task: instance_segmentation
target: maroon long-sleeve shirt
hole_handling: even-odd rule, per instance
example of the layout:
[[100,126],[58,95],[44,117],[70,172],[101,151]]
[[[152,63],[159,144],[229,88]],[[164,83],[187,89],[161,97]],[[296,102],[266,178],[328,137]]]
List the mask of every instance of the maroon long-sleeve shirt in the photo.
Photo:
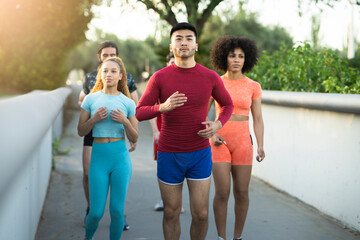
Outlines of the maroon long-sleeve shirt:
[[136,111],[136,116],[139,121],[151,119],[160,115],[158,102],[163,103],[175,92],[183,93],[187,97],[187,101],[183,106],[176,108],[171,111],[162,113],[162,122],[158,146],[158,152],[190,152],[199,150],[210,146],[208,140],[201,137],[197,134],[199,130],[205,129],[205,125],[200,124],[206,120],[207,114],[208,103],[211,96],[220,104],[221,108],[218,120],[224,125],[231,116],[233,109],[233,104],[230,96],[218,74],[197,63],[194,68],[181,68],[173,64],[158,71],[151,77],[145,91],[138,104]]

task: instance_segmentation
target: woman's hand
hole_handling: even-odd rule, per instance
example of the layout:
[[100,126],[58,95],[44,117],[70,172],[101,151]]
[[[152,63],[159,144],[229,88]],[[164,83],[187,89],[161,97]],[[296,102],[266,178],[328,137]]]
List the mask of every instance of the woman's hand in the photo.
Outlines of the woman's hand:
[[136,148],[136,143],[134,143],[130,141],[130,145],[129,152],[133,152]]
[[122,124],[125,124],[129,122],[126,116],[118,109],[116,110],[111,110],[110,115],[111,119]]
[[216,133],[212,136],[212,140],[215,146],[219,146],[223,144],[223,143],[226,144],[225,140],[222,138],[222,136]]
[[101,108],[97,109],[95,113],[92,117],[96,123],[97,122],[98,122],[107,118],[108,112],[107,107],[99,107]]
[[259,162],[261,162],[265,157],[265,153],[262,147],[258,147],[257,152],[256,160]]

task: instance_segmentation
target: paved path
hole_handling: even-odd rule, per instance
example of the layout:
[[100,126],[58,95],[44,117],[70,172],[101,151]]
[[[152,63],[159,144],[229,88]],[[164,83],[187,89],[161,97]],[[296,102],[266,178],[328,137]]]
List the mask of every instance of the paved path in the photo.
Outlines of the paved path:
[[[245,240],[351,240],[360,239],[360,236],[345,229],[330,219],[298,201],[273,189],[258,179],[252,178],[250,186],[250,207],[244,232]],[[76,130],[79,113],[73,110],[65,113],[72,121],[66,126],[66,136],[63,138],[61,148],[66,149],[72,145],[72,151],[68,155],[56,157],[56,168],[52,173],[46,201],[37,233],[36,240],[67,240],[84,239],[84,228],[83,221],[86,205],[82,187],[82,166],[81,162],[82,146],[82,139],[77,134]],[[163,239],[162,230],[162,212],[153,212],[153,206],[159,199],[159,192],[156,179],[156,164],[152,159],[152,134],[149,122],[141,122],[139,126],[140,136],[136,151],[131,154],[133,166],[133,172],[126,203],[127,220],[132,229],[124,232],[122,239],[127,240],[158,240]],[[189,240],[189,230],[191,218],[189,210],[189,203],[186,183],[184,187],[183,202],[185,213],[181,215],[182,240]],[[96,240],[108,240],[108,231],[110,219],[107,207],[95,236]],[[210,196],[209,228],[206,240],[218,240],[212,210],[212,200],[214,193],[214,185],[212,182]],[[227,234],[230,239],[234,222],[233,213],[233,198],[231,197],[229,210]]]

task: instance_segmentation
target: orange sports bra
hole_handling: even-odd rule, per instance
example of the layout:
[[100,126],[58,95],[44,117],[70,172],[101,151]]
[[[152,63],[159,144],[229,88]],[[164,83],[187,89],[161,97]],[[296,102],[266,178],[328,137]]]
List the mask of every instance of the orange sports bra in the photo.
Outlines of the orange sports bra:
[[[233,80],[228,79],[222,76],[222,80],[232,99],[234,107],[233,114],[243,115],[245,116],[249,116],[249,113],[252,102],[252,100],[261,97],[262,93],[261,87],[259,83],[250,79],[245,76],[241,79]],[[220,110],[218,103],[215,104],[216,110],[217,116]]]

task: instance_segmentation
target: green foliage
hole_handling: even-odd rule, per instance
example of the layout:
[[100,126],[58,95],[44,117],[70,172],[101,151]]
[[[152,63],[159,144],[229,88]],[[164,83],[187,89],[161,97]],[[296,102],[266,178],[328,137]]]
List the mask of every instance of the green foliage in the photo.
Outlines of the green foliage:
[[348,66],[346,62],[335,54],[332,50],[327,49],[323,49],[316,51],[312,49],[309,43],[306,42],[293,47],[288,47],[284,45],[279,50],[269,54],[263,53],[263,55],[259,60],[258,65],[247,75],[251,78],[261,83],[263,89],[272,90],[310,92],[343,93],[350,94],[360,94],[360,70]]
[[97,47],[98,43],[96,42],[87,41],[80,44],[75,48],[69,52],[66,62],[67,62],[67,67],[68,71],[72,70],[73,69],[82,69],[86,72],[90,72],[96,69],[98,64],[97,55]]
[[168,33],[165,34],[167,35],[163,35],[160,41],[156,41],[156,39],[152,38],[149,37],[145,40],[150,47],[154,50],[157,56],[157,59],[160,64],[160,68],[164,67],[166,63],[166,57],[169,53],[170,52],[169,48],[170,38],[168,35]]
[[247,12],[243,8],[242,4],[239,4],[239,9],[236,14],[231,13],[233,11],[225,12],[219,15],[213,15],[206,24],[204,30],[203,34],[199,42],[199,53],[196,60],[208,67],[211,67],[209,56],[212,47],[219,37],[226,35],[239,36],[245,36],[256,41],[259,52],[266,51],[270,53],[280,49],[282,42],[287,46],[292,46],[293,42],[291,37],[284,28],[277,26],[272,27],[264,26],[258,21],[258,17],[256,13]]
[[311,27],[311,39],[313,44],[313,48],[317,49],[319,45],[320,39],[319,40],[320,24],[320,16],[313,15],[311,19],[312,24]]
[[45,89],[50,90],[64,85],[67,74],[67,70],[64,61],[69,50],[85,39],[84,33],[87,29],[87,25],[90,21],[92,17],[90,10],[91,5],[99,1],[95,0],[21,0],[17,1],[7,0],[2,0],[0,3],[0,66],[2,66],[0,74],[0,81],[2,86],[9,89],[15,89],[23,92],[27,92],[36,89]]
[[[97,41],[88,41],[80,45],[73,51],[69,55],[67,62],[69,70],[74,68],[83,69],[86,73],[96,69],[98,62],[96,56],[97,46],[101,41],[110,40],[116,43],[119,48],[119,56],[123,59],[128,72],[132,73],[138,82],[141,77],[141,73],[146,70],[151,74],[156,71],[165,66],[165,58],[169,51],[169,45],[170,41],[169,36],[170,27],[166,25],[161,27],[168,30],[161,32],[161,41],[157,40],[153,37],[148,37],[145,41],[129,40],[119,40],[115,35],[102,33],[101,30],[97,30]],[[209,56],[213,43],[221,36],[226,34],[240,36],[246,36],[254,38],[258,43],[260,50],[266,50],[271,52],[280,48],[281,41],[292,46],[292,40],[288,33],[283,28],[277,27],[264,27],[258,22],[256,14],[244,12],[241,7],[237,14],[236,10],[228,11],[223,14],[215,14],[208,19],[202,34],[198,40],[199,50],[196,56],[196,61],[205,66],[212,68]],[[192,3],[201,2],[202,1],[176,1],[179,2],[187,2],[189,8]],[[154,3],[148,2],[151,6]],[[170,22],[162,18],[161,22],[164,20]],[[150,69],[147,69],[147,63]]]
[[348,61],[349,66],[355,68],[359,69],[360,71],[360,47],[359,47],[355,54],[355,57],[351,59],[347,59],[346,61]]
[[258,23],[257,14],[253,13],[246,13],[246,11],[240,8],[236,16],[228,22],[225,27],[225,35],[241,36],[245,36],[255,40],[260,51],[264,50],[271,53],[275,50],[278,50],[283,42],[290,47],[293,43],[292,39],[289,35],[284,28],[278,26],[272,27],[263,26],[259,21]]
[[[52,169],[55,169],[55,156],[60,155],[65,155],[69,154],[72,149],[71,145],[67,150],[60,150],[61,141],[62,140],[55,137],[53,140],[52,145]],[[64,137],[67,133],[65,132],[62,137]]]
[[[97,57],[97,49],[99,44],[105,40],[109,40],[113,42],[118,46],[119,52],[119,56],[124,62],[127,71],[132,74],[135,80],[138,81],[141,79],[141,75],[145,70],[149,70],[152,73],[157,70],[163,65],[158,61],[158,57],[155,52],[156,47],[154,47],[155,42],[150,40],[142,41],[133,39],[121,40],[114,34],[99,34],[97,41],[86,41],[81,44],[69,54],[67,61],[68,69],[82,69],[86,72],[90,72],[96,69],[99,63]],[[151,69],[147,69],[149,65]]]
[[[315,2],[317,4],[322,3],[327,5],[328,6],[333,7],[335,3],[343,1],[344,0],[312,0],[309,2]],[[360,0],[355,0],[353,1],[356,5],[360,6]],[[303,1],[299,0],[297,1],[300,3]]]
[[159,61],[154,49],[147,45],[144,41],[135,40],[127,39],[129,40],[120,41],[119,45],[118,45],[126,67],[129,72],[134,74],[134,78],[139,80],[141,75],[145,70],[151,74],[153,73],[163,66]]
[[55,137],[53,140],[52,147],[52,154],[55,155],[67,155],[72,149],[72,147],[70,147],[66,150],[60,150],[61,141],[62,140]]

